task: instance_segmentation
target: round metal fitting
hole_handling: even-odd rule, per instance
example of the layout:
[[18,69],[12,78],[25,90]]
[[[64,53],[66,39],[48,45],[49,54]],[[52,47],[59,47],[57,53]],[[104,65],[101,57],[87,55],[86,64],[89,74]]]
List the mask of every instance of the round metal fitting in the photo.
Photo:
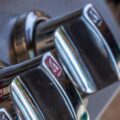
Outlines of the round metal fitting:
[[35,48],[34,41],[34,33],[36,25],[41,22],[48,20],[49,17],[42,12],[40,11],[34,11],[30,12],[17,18],[16,21],[15,25],[12,32],[12,44],[15,57],[16,63],[19,63],[26,60],[34,57],[35,56],[34,51],[34,46]]

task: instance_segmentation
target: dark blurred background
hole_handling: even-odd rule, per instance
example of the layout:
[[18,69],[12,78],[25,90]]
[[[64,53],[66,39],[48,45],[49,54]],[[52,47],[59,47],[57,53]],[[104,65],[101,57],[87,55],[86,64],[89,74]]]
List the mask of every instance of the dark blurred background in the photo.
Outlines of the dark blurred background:
[[115,17],[119,24],[120,26],[120,1],[118,0],[107,0],[107,2]]

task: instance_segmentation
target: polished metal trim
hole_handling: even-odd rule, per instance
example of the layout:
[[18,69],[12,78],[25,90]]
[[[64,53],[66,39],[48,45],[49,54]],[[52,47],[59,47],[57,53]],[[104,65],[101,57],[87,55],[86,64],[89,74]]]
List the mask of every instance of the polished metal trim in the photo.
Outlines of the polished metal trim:
[[31,58],[35,57],[34,45],[35,43],[33,42],[34,38],[34,36],[35,28],[38,22],[46,21],[48,18],[49,17],[42,12],[40,11],[32,11],[28,13],[29,14],[23,15],[21,16],[16,19],[16,22],[14,27],[13,29],[12,36],[11,40],[12,39],[13,48],[12,48],[14,52],[16,61],[18,63],[28,59]]
[[0,113],[3,112],[7,117],[7,119],[4,115],[1,120],[13,120],[11,115],[9,113],[5,108],[0,108]]
[[57,29],[55,33],[55,43],[58,54],[59,52],[59,56],[61,60],[61,61],[66,68],[67,73],[70,77],[72,81],[72,82],[78,90],[78,91],[82,91],[82,92],[91,94],[92,93],[96,91],[97,89],[93,79],[86,67],[83,60],[82,59],[78,54],[71,44],[69,43],[69,39],[71,39],[67,34],[66,36],[65,31],[63,27],[61,27]]
[[32,97],[28,95],[30,95],[27,89],[23,84],[20,77],[18,75],[13,81],[11,85],[11,95],[14,106],[14,107],[19,118],[27,120],[44,120],[44,118],[42,114],[37,107],[35,103],[31,98]]
[[95,10],[96,11],[93,6],[92,4],[90,4],[86,5],[86,6],[83,10],[83,14],[82,18],[84,19],[85,24],[89,26],[90,27],[91,25],[91,29],[96,32],[99,37],[100,37],[103,42],[105,47],[106,47],[106,51],[107,50],[110,57],[109,58],[111,62],[111,65],[114,66],[115,69],[113,70],[115,70],[117,74],[119,79],[120,79],[120,76],[119,65],[116,60],[110,48],[105,39],[102,35],[98,29],[94,24],[93,22],[89,17],[87,13],[89,13],[87,11],[91,8]]
[[[53,77],[51,79],[58,89],[61,94],[65,100],[68,107],[71,113],[75,116],[75,120],[79,120],[83,114],[87,111],[83,100],[82,99],[80,95],[76,89],[75,90],[72,96],[72,97],[67,94],[68,92],[66,87],[65,89],[66,85],[65,87],[66,82],[68,83],[69,81],[69,85],[72,85],[74,87],[71,82],[70,79],[65,76],[64,70],[61,65],[57,60],[55,56],[52,52],[46,52],[48,53],[44,54],[44,56],[43,56],[41,65],[43,70],[44,70],[46,74],[48,74],[49,77]],[[52,73],[50,69],[46,64],[45,62],[46,60],[49,56],[57,63],[61,70],[62,71],[60,76],[57,76]],[[78,100],[77,101],[73,101],[75,100],[73,99],[74,95],[77,95],[78,96]],[[74,105],[73,107],[72,101],[77,102],[76,103],[76,108]],[[72,87],[70,86],[69,86],[70,88]]]

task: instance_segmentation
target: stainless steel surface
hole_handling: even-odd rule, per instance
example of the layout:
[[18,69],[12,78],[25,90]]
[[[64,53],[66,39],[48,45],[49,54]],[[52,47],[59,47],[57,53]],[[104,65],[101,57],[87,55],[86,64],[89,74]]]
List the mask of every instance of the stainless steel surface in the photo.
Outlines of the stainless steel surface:
[[[67,73],[71,77],[73,81],[72,81],[78,90],[83,92],[87,94],[90,94],[95,92],[109,85],[114,83],[114,82],[119,80],[119,71],[116,58],[115,59],[116,55],[114,56],[115,51],[117,49],[117,46],[115,46],[115,50],[113,46],[115,41],[112,37],[112,35],[110,39],[106,38],[105,34],[109,35],[108,34],[109,31],[100,31],[96,24],[100,24],[100,26],[103,22],[103,20],[91,4],[84,6],[83,12],[78,20],[73,20],[73,22],[67,23],[56,30],[55,35],[55,45],[57,49],[58,55],[60,57],[61,61],[66,69]],[[113,44],[112,47],[109,45],[108,40],[111,40]],[[117,52],[119,52],[119,48],[118,50]],[[106,28],[105,24],[103,27],[105,26]],[[101,66],[103,65],[104,67]]]
[[[9,55],[11,54],[11,51],[8,43],[10,42],[9,36],[11,32],[11,30],[14,24],[13,19],[15,17],[25,13],[32,10],[37,9],[44,11],[53,17],[69,12],[77,8],[82,8],[85,4],[89,2],[93,3],[103,16],[106,19],[107,23],[112,31],[112,32],[117,40],[118,38],[118,43],[119,41],[119,28],[118,28],[116,23],[109,10],[109,9],[103,0],[99,1],[93,0],[82,1],[78,0],[74,1],[64,0],[58,1],[60,0],[53,0],[49,1],[45,0],[46,1],[38,0],[33,0],[35,1],[29,0],[20,0],[22,1],[11,0],[11,2],[8,0],[3,0],[5,1],[0,1],[0,18],[1,16],[0,23],[1,28],[0,31],[0,45],[4,47],[0,47],[0,57],[7,63],[11,64],[11,59]],[[88,106],[91,115],[91,119],[94,120],[97,115],[105,104],[106,104],[107,100],[111,97],[111,95],[114,91],[117,85],[118,87],[119,83],[118,83],[111,86],[109,88],[105,89],[100,92],[89,97],[90,98],[89,107]],[[66,6],[67,3],[67,8]],[[55,4],[52,4],[53,3]]]
[[46,34],[42,35],[38,33],[37,32],[39,31],[36,31],[35,35],[36,34],[34,38],[35,46],[34,50],[35,54],[35,56],[38,56],[43,54],[49,51],[55,50],[54,49],[54,41],[53,34]]
[[0,120],[13,120],[11,116],[8,111],[4,108],[0,108]]
[[52,32],[56,30],[55,29],[59,27],[59,26],[64,24],[68,22],[69,20],[73,20],[77,18],[81,15],[81,13],[80,9],[78,10],[76,10],[64,15],[55,17],[56,18],[50,19],[47,21],[41,24],[38,24],[37,28],[35,29],[37,29],[37,33],[40,35],[48,33],[52,31]]
[[115,70],[119,77],[119,60],[120,56],[119,58],[120,49],[119,42],[118,44],[114,37],[111,33],[111,32],[105,22],[102,17],[96,9],[95,10],[92,4],[88,4],[90,5],[87,5],[85,9],[84,8],[83,13],[84,15],[82,17],[83,21],[86,25],[88,28],[89,29],[95,33],[95,31],[98,35],[103,41],[103,42],[105,45],[107,49],[109,55],[110,57],[108,58],[112,60],[110,60],[112,63],[114,67],[115,65]]
[[71,109],[75,115],[77,120],[81,119],[81,117],[86,111],[86,106],[84,102],[81,97],[80,93],[76,90],[68,77],[66,76],[62,67],[58,62],[54,56],[54,54],[50,52],[46,53],[43,57],[42,62],[42,67],[45,71],[48,76],[51,76],[53,81],[58,87],[61,91],[64,96],[64,97],[68,103],[68,105]]
[[[59,53],[58,57],[60,55],[61,62],[62,62],[66,69],[65,69],[67,73],[69,76],[73,81],[72,81],[73,83],[79,91],[90,94],[91,93],[95,92],[97,88],[96,87],[93,81],[93,79],[87,69],[83,61],[79,56],[79,58],[75,57],[79,55],[78,54],[74,49],[71,44],[70,44],[68,39],[70,39],[69,36],[66,36],[63,29],[61,28],[59,28],[55,33],[55,44],[57,49],[58,55]],[[89,83],[88,81],[89,79]]]
[[[59,52],[62,57],[63,63],[66,64],[70,64],[64,66],[68,66],[67,71],[68,74],[70,72],[69,76],[76,80],[73,81],[79,90],[84,91],[84,92],[89,94],[94,92],[98,89],[96,88],[102,88],[108,84],[109,85],[112,81],[109,80],[106,85],[104,82],[103,85],[95,85],[96,84],[95,82],[98,81],[99,83],[101,82],[97,80],[95,81],[93,80],[104,77],[106,76],[99,76],[99,74],[100,70],[98,70],[102,68],[96,68],[100,66],[98,66],[92,65],[93,67],[95,66],[96,71],[97,75],[93,76],[90,74],[95,74],[93,70],[91,70],[92,72],[87,68],[83,59],[75,49],[72,45],[69,44],[69,47],[67,47],[68,40],[63,46],[63,41],[61,45],[60,41],[61,42],[62,40],[60,39],[65,39],[65,33],[64,33],[64,36],[61,31],[61,34],[59,29],[59,33],[54,37],[58,39],[56,41],[56,45],[60,52]],[[88,28],[89,34],[94,38],[92,39],[96,39],[95,43],[99,49],[97,49],[101,52],[103,59],[105,59],[109,62],[109,66],[113,66],[111,68],[109,67],[111,69],[115,72],[112,73],[119,77],[119,73],[116,62],[117,62],[118,56],[116,54],[116,50],[118,50],[117,53],[118,55],[119,49],[120,48],[117,49],[118,46],[115,44],[116,45],[115,47],[107,45],[110,43],[107,36],[107,38],[104,38],[104,36],[102,36],[102,34],[96,26],[97,23],[101,28],[101,25],[103,23],[104,23],[102,18],[101,17],[93,7],[92,4],[88,4],[83,10],[84,11],[78,11],[80,12],[78,15],[80,14],[79,18],[85,23],[86,27],[87,30]],[[30,42],[27,43],[27,41],[32,41],[24,37],[24,43],[23,47],[20,47],[20,50],[15,49],[16,53],[20,51],[21,50],[24,50],[24,45],[26,45],[26,48],[29,47],[32,49],[33,53],[31,59],[34,55],[35,57],[34,48],[38,55],[44,51],[46,51],[47,48],[50,48],[51,44],[51,38],[47,40],[47,43],[45,39],[39,40],[39,39],[44,38],[41,33],[40,35],[38,34],[40,38],[38,39],[34,39],[33,37],[31,38],[34,44],[30,46],[29,44]],[[26,55],[24,54],[27,54],[32,53],[28,51],[30,50],[26,50],[26,52],[24,51],[21,58],[21,55],[17,55],[20,59],[25,58],[26,60]],[[32,22],[30,18],[35,18],[32,16],[27,16],[27,17],[30,21],[24,22],[29,26],[28,22]],[[16,45],[21,45],[19,40],[23,41],[22,40],[23,37],[18,37],[18,40],[15,40],[19,43]],[[29,27],[32,28],[30,33],[37,32],[37,33],[40,31],[35,31],[34,32],[33,27]],[[67,58],[64,57],[65,54],[71,54],[70,55],[68,59],[68,56],[67,57]],[[28,34],[27,31],[23,31],[23,28],[21,32],[22,33]],[[14,30],[17,31],[14,35],[17,36],[16,33],[21,31],[17,29]],[[112,39],[112,35],[105,33],[111,37],[110,40]],[[115,43],[114,39],[113,38],[112,43]],[[62,49],[60,48],[59,44],[63,47]],[[102,27],[105,27],[106,25],[105,23]],[[70,51],[72,48],[73,54],[72,52],[70,53]],[[59,34],[64,38],[59,38],[61,37],[58,34]],[[105,60],[100,59],[103,61],[101,62],[105,62]],[[104,74],[101,71],[100,75]],[[18,48],[18,46],[14,45],[16,47],[14,48]],[[79,27],[77,31],[79,31],[80,28]],[[72,60],[70,60],[70,57],[72,57]],[[21,21],[24,26],[23,22],[25,21]],[[36,22],[33,22],[33,26],[35,23]],[[114,57],[113,53],[114,55],[115,53],[115,59]],[[88,82],[88,78],[89,80],[91,82]],[[112,48],[110,50],[109,46],[110,47]],[[68,51],[69,51],[69,53],[65,52]],[[88,67],[91,66],[91,65],[88,65]],[[113,78],[116,79],[117,79],[117,77]],[[69,21],[73,21],[75,20],[71,20]],[[18,24],[18,26],[20,25],[22,24]],[[73,32],[71,29],[71,33]],[[40,47],[43,46],[44,44],[44,47]],[[63,30],[64,32],[65,32],[65,30]],[[68,35],[66,35],[66,36],[70,36]],[[70,39],[68,38],[66,38],[66,39]],[[62,50],[64,49],[66,49],[66,50]],[[77,57],[75,56],[76,54],[77,56]],[[101,57],[100,55],[99,59]],[[90,69],[94,69],[92,68],[90,68]],[[97,78],[94,77],[98,76],[97,77]],[[84,50],[83,53],[84,55]],[[66,60],[65,62],[63,61]],[[67,62],[70,61],[69,63]],[[108,40],[108,44],[107,43]],[[66,43],[66,47],[65,45]],[[74,70],[74,74],[73,72]]]
[[[53,56],[50,54],[45,54],[43,59],[42,61],[44,62],[40,64],[44,67],[41,68],[44,68],[46,73],[47,75],[47,73],[51,75],[48,75],[52,77],[52,79],[56,79],[54,81],[58,82],[56,83],[59,84],[58,81],[60,82],[61,80],[61,85],[64,85],[64,82],[68,84],[64,86],[64,89],[66,90],[60,89],[62,88],[61,87],[59,88],[65,96],[68,96],[65,93],[66,91],[69,96],[70,98],[71,103],[70,101],[69,103],[69,98],[67,97],[66,97],[66,101],[68,101],[68,106],[71,107],[72,111],[74,112],[78,119],[79,118],[82,116],[86,109],[85,105],[82,102],[82,100],[80,96],[79,96],[80,94],[76,91],[69,79],[67,77],[67,81],[66,78],[61,76],[61,78],[59,75],[59,79],[52,76],[54,75],[50,74],[50,70],[49,72],[47,67],[46,69],[47,66],[45,64],[45,60],[44,60],[46,56]],[[23,73],[24,70],[29,70],[33,67],[34,68],[39,65],[41,60],[39,56],[38,58],[37,58],[30,60],[27,61],[21,64],[10,66],[3,69],[1,69],[1,79],[2,81],[6,81],[7,79],[11,81],[14,76],[17,76],[15,75]],[[53,63],[53,69],[55,70],[56,67],[55,67]],[[63,72],[62,68],[61,67],[60,72],[62,71]],[[22,111],[21,111],[21,114],[24,112]],[[16,104],[13,101],[14,105]],[[14,91],[17,92],[17,90]],[[13,77],[9,77],[10,76],[11,76]],[[2,75],[3,73],[3,77]],[[63,76],[65,76],[64,74]],[[65,78],[65,82],[64,80]],[[74,95],[73,93],[74,91]],[[20,96],[19,94],[18,96]],[[18,103],[20,102],[16,102]],[[21,104],[17,104],[19,105]],[[19,115],[21,116],[23,115],[21,115]]]
[[27,89],[24,85],[24,84],[20,82],[21,78],[20,77],[16,77],[18,78],[15,78],[11,85],[11,93],[13,105],[16,111],[16,113],[19,119],[32,120],[44,120],[44,117],[40,113],[36,105],[32,99],[31,98],[30,94]]
[[[66,113],[63,113],[62,117],[61,115],[62,119],[73,119],[78,120],[82,118],[86,111],[86,106],[82,100],[81,96],[80,95],[71,82],[67,76],[65,75],[63,70],[61,66],[57,61],[52,53],[49,52],[44,55],[43,56],[40,63],[40,66],[35,69],[31,70],[30,69],[27,73],[23,73],[22,78],[20,77],[18,77],[12,82],[11,87],[11,91],[13,103],[19,117],[19,118],[21,117],[23,119],[40,119],[40,112],[38,109],[42,108],[39,106],[40,108],[37,107],[38,102],[37,104],[36,102],[41,101],[37,98],[31,97],[35,94],[40,92],[41,93],[42,91],[37,92],[38,87],[33,89],[31,85],[35,78],[30,75],[34,74],[38,76],[38,83],[34,83],[39,87],[40,87],[40,85],[46,86],[46,85],[42,83],[40,78],[39,78],[42,73],[36,72],[42,70],[49,78],[51,82],[56,89],[59,93],[63,100],[61,104],[64,104],[61,106],[64,108],[65,104],[72,117],[64,115]],[[54,110],[52,111],[45,114],[49,114],[50,119],[59,119],[58,115],[56,116],[55,114],[58,114],[57,109],[60,109],[58,104],[58,108],[52,108],[50,108]],[[44,114],[44,109],[50,109],[49,106],[45,106],[43,110],[43,114]],[[34,94],[29,91],[33,90],[36,92]],[[30,82],[29,80],[29,75],[32,78]],[[47,94],[50,94],[47,89],[46,87],[46,90]],[[49,102],[50,97],[46,98]],[[24,83],[27,79],[28,82],[24,84]],[[48,117],[43,115],[44,116],[42,119]],[[53,94],[57,94],[56,90],[55,93],[51,93]],[[56,109],[56,112],[54,113],[54,111]],[[54,103],[50,103],[48,104],[52,104]],[[28,85],[29,87],[25,86]],[[64,111],[63,109],[61,112]],[[50,82],[46,83],[47,84]],[[55,101],[58,102],[60,101]]]
[[[71,120],[75,118],[74,117],[70,115],[73,114],[68,112],[69,110],[65,104],[66,104],[64,100],[58,98],[62,98],[61,94],[57,95],[60,92],[57,92],[57,88],[55,91],[50,91],[54,88],[56,88],[49,80],[49,83],[47,78],[46,81],[43,78],[42,80],[42,76],[44,76],[44,74],[40,72],[40,69],[34,69],[32,72],[32,74],[35,78],[36,75],[39,76],[39,78],[35,80],[39,81],[37,82],[43,81],[47,84],[43,84],[39,83],[39,86],[35,83],[36,84],[30,83],[35,81],[34,77],[32,81],[28,75],[32,76],[31,75],[31,72],[26,74],[26,76],[22,76],[21,80],[16,81],[17,83],[13,84],[11,89],[12,91],[12,96],[15,106],[16,109],[20,111],[19,112],[18,115],[22,116],[22,119],[36,119],[34,120],[41,119],[47,119],[54,120],[59,119],[67,119],[67,118]],[[24,84],[22,83],[23,86],[26,85],[26,87],[24,87],[24,90],[28,89],[27,94],[22,94],[26,92],[22,92],[19,87],[21,82],[24,78]],[[19,84],[19,85],[15,87],[15,85],[15,84]],[[39,91],[37,90],[43,89],[43,91]],[[14,91],[13,92],[14,89],[14,88],[18,89]],[[42,75],[38,74],[39,71]],[[48,91],[49,90],[50,93],[49,94]],[[20,100],[21,102],[17,101]],[[35,73],[36,71],[37,73],[37,74]],[[50,92],[55,92],[53,93]],[[29,84],[28,82],[29,80]],[[32,84],[32,86],[30,85]],[[15,92],[16,91],[16,95]],[[19,94],[20,92],[21,94]],[[34,104],[34,108],[33,106]],[[40,77],[41,76],[41,79]],[[35,93],[37,94],[34,94]],[[28,95],[30,96],[27,96]],[[28,103],[29,102],[31,103]],[[21,108],[22,107],[24,108]]]
[[[34,49],[36,48],[36,44],[34,40],[34,38],[35,28],[38,23],[40,24],[40,22],[46,21],[48,18],[49,17],[42,12],[40,11],[33,11],[31,12],[30,12],[24,15],[22,15],[17,18],[16,19],[15,24],[13,28],[11,40],[12,41],[12,45],[14,53],[12,57],[14,57],[14,59],[13,63],[18,63],[34,57],[35,57],[35,51]],[[45,42],[45,39],[44,40]]]

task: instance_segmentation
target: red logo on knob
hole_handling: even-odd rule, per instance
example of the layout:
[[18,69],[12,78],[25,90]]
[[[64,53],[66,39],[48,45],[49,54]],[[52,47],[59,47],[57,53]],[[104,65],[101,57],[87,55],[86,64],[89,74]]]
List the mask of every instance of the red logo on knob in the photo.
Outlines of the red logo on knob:
[[46,60],[45,61],[46,64],[55,76],[59,77],[62,73],[62,69],[57,61],[54,60],[51,56],[47,56]]

